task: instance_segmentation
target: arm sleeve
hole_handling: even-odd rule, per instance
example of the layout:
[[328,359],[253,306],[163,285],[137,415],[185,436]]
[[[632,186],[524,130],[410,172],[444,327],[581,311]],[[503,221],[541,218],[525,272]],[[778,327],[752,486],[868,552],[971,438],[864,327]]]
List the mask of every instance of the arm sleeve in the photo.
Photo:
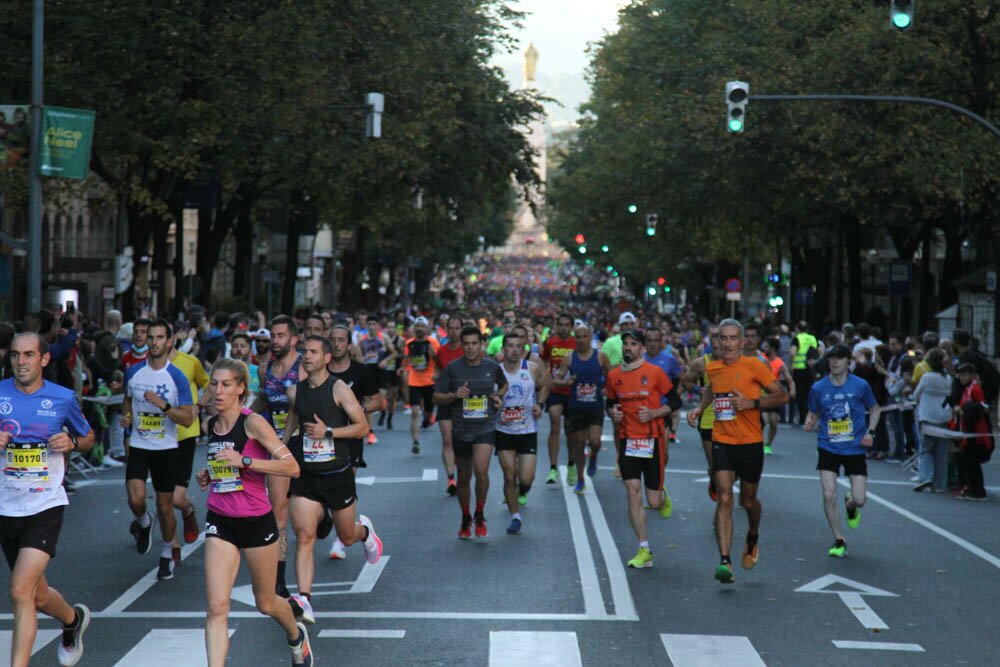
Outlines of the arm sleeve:
[[183,406],[192,405],[193,403],[189,381],[180,369],[172,364],[168,366],[168,372],[176,386],[178,397],[177,406]]

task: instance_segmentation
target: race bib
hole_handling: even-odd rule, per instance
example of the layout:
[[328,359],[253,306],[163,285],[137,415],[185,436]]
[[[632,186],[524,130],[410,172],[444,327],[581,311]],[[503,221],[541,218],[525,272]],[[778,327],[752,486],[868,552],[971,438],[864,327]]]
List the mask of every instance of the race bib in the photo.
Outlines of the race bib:
[[336,458],[336,453],[334,440],[330,438],[313,439],[307,435],[303,435],[303,459],[305,463],[324,463],[332,461]]
[[10,443],[6,449],[6,461],[5,474],[6,478],[37,482],[49,482],[48,451],[48,443],[28,443],[16,444]]
[[166,416],[163,412],[156,413],[144,412],[140,412],[138,430],[146,437],[152,439],[163,439],[165,436]]
[[272,418],[274,427],[278,436],[282,437],[286,429],[288,417],[288,411],[272,411]]
[[463,418],[468,419],[484,419],[488,417],[487,400],[487,396],[471,396],[463,399],[462,407],[463,409]]
[[510,427],[517,427],[526,425],[526,415],[524,406],[513,406],[503,408],[500,418],[502,425]]
[[626,441],[626,447],[625,454],[632,457],[639,458],[649,459],[653,458],[655,443],[655,438],[628,438]]
[[731,396],[715,396],[713,404],[716,421],[732,421],[736,419],[736,410]]
[[853,423],[850,417],[846,417],[842,419],[828,421],[827,426],[828,435],[830,442],[851,442],[854,440]]
[[421,371],[426,369],[428,365],[428,361],[426,355],[414,355],[411,359],[411,365],[413,369],[417,371]]
[[580,402],[589,403],[593,403],[597,401],[598,391],[596,384],[577,384],[577,400]]
[[239,469],[225,461],[219,461],[212,459],[208,459],[208,469],[211,482],[211,491],[215,493],[226,493],[239,491],[243,491],[243,485]]

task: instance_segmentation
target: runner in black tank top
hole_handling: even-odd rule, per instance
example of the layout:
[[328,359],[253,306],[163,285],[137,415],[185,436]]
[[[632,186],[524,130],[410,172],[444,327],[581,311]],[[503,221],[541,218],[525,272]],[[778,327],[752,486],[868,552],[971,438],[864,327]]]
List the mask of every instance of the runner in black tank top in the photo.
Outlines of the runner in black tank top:
[[318,535],[324,536],[334,526],[343,545],[363,542],[368,562],[374,564],[381,558],[382,545],[366,515],[356,516],[356,490],[354,473],[347,441],[365,435],[369,427],[363,409],[348,386],[327,371],[332,355],[332,346],[328,338],[313,335],[306,339],[302,356],[302,367],[307,373],[307,379],[289,390],[291,408],[284,442],[290,445],[292,433],[301,425],[301,446],[292,450],[301,465],[301,474],[291,485],[290,512],[296,537],[296,572],[299,594],[289,598],[293,611],[307,623],[315,623],[310,596],[314,570],[314,545]]

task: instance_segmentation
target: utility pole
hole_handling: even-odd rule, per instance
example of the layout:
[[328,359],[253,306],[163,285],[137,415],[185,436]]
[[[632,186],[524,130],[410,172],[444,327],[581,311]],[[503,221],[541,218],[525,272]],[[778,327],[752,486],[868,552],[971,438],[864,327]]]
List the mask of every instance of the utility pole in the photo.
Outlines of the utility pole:
[[44,4],[43,0],[33,0],[33,29],[32,38],[30,128],[31,132],[29,166],[29,210],[27,242],[27,262],[28,266],[27,287],[27,312],[36,312],[41,309],[42,257],[41,239],[43,202],[42,197],[42,183],[40,174],[43,98],[43,66]]

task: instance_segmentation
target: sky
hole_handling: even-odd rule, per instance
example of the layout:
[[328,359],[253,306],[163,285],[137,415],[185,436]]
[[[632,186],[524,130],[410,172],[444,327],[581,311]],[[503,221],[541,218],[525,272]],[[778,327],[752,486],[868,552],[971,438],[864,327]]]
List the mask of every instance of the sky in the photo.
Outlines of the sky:
[[522,21],[523,28],[514,33],[520,43],[515,53],[497,53],[493,62],[504,69],[513,88],[522,85],[522,53],[532,41],[539,53],[536,81],[539,91],[558,100],[562,105],[547,104],[550,125],[556,129],[572,124],[577,116],[577,107],[589,97],[589,87],[584,76],[589,60],[586,50],[588,43],[600,40],[605,34],[616,30],[618,8],[627,3],[623,0],[510,0],[513,7],[528,14]]

